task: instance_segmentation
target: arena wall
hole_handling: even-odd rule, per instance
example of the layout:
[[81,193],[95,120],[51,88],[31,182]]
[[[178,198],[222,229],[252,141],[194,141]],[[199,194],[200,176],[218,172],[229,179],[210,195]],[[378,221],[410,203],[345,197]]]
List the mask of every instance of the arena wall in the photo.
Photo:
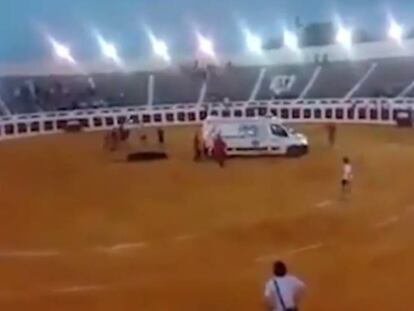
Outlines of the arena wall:
[[287,123],[336,123],[386,125],[396,125],[399,116],[412,120],[414,99],[354,99],[350,100],[336,99],[328,100],[292,100],[249,102],[239,102],[224,104],[213,104],[208,106],[193,104],[179,105],[142,106],[128,107],[82,110],[63,112],[53,112],[0,117],[0,140],[4,140],[49,134],[64,133],[73,125],[83,131],[98,131],[112,128],[126,122],[131,128],[144,126],[159,127],[200,124],[209,115],[220,116],[224,118],[239,118],[265,116],[273,116],[281,118]]

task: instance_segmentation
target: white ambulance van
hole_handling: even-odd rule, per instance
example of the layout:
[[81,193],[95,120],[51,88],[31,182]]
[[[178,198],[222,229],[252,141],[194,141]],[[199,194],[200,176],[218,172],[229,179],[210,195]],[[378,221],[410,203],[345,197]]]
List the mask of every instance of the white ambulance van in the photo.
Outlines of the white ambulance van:
[[277,155],[300,156],[308,153],[308,139],[302,134],[297,132],[293,129],[283,125],[280,119],[269,117],[246,118],[240,119],[231,119],[215,117],[208,117],[204,122],[202,128],[202,135],[207,148],[211,148],[215,137],[220,134],[227,146],[227,154],[230,156],[238,156],[249,155],[253,156],[262,155]]

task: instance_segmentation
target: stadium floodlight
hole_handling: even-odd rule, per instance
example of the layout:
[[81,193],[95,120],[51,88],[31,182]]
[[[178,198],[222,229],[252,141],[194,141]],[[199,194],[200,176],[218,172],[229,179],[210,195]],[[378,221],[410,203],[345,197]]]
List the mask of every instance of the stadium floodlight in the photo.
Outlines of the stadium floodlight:
[[215,53],[214,46],[213,42],[209,39],[200,34],[197,34],[198,43],[198,47],[199,51],[208,56],[212,58],[215,58],[216,54]]
[[73,65],[77,64],[71,53],[70,48],[61,43],[58,42],[58,41],[51,37],[49,37],[49,41],[52,46],[53,50],[55,55],[61,59]]
[[153,42],[153,49],[155,54],[161,57],[167,62],[168,62],[172,59],[171,58],[169,54],[169,50],[167,45],[164,41],[157,39]]
[[352,31],[343,27],[340,27],[337,34],[336,39],[337,43],[341,44],[342,45],[348,49],[351,48],[352,44]]
[[263,50],[263,43],[262,39],[258,36],[254,34],[248,30],[245,30],[245,35],[246,45],[248,49],[251,53],[258,54],[262,54]]
[[168,46],[165,41],[162,40],[157,38],[153,35],[150,32],[149,37],[151,41],[153,51],[155,55],[161,58],[166,62],[170,62],[171,60],[170,53],[169,55],[169,50]]
[[295,51],[299,49],[299,41],[297,36],[295,33],[285,30],[283,34],[283,42],[285,47],[287,47],[292,50],[296,50]]
[[389,38],[390,38],[396,41],[400,44],[402,43],[403,35],[403,30],[402,26],[398,24],[394,21],[392,21],[389,29],[388,34]]
[[98,42],[102,52],[103,56],[112,61],[118,65],[121,65],[122,63],[117,50],[114,44],[105,40],[102,36],[98,34],[97,37]]

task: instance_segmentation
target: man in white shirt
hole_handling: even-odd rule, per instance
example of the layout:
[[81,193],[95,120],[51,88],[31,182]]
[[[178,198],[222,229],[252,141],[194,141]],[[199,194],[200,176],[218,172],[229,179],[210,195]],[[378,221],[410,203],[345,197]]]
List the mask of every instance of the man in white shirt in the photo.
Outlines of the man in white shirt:
[[341,186],[342,196],[344,197],[351,193],[351,185],[353,178],[353,170],[352,166],[348,157],[344,157],[343,159],[342,174]]
[[298,306],[305,289],[305,284],[295,276],[289,275],[285,263],[278,261],[273,264],[273,272],[274,276],[266,283],[264,295],[266,304],[269,310],[274,311],[298,311]]

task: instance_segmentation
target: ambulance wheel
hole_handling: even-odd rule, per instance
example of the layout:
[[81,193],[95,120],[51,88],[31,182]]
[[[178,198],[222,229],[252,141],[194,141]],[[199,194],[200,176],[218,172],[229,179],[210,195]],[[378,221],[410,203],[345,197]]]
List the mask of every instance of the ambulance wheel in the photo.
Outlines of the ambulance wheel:
[[303,146],[290,146],[289,148],[288,146],[287,155],[290,157],[299,157],[307,153],[307,147]]

